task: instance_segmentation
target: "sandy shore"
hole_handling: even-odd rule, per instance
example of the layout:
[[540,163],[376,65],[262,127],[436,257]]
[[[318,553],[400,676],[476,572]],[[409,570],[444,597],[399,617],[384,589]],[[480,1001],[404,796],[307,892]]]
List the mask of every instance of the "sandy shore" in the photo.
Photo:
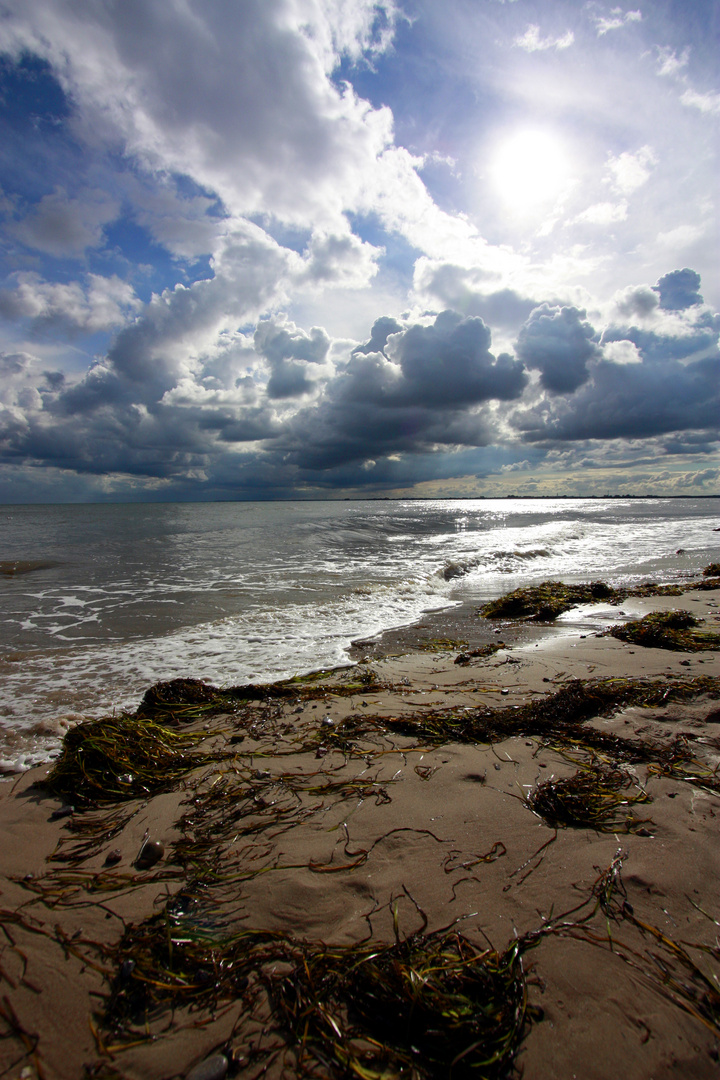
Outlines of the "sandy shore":
[[[720,592],[695,590],[678,597],[631,598],[617,608],[600,602],[563,614],[554,627],[480,621],[469,607],[429,617],[423,626],[356,645],[356,666],[270,689],[263,701],[241,698],[221,712],[165,709],[155,720],[181,719],[170,733],[202,735],[194,766],[162,792],[87,808],[42,786],[50,769],[35,770],[0,788],[0,979],[0,1075],[12,1078],[136,1078],[367,1075],[462,1076],[480,1052],[470,1043],[452,1067],[430,1064],[437,1048],[425,990],[438,976],[426,950],[439,942],[449,967],[456,950],[464,976],[500,979],[511,1000],[487,1011],[513,1014],[505,1054],[471,1074],[594,1080],[717,1076],[720,1068],[720,783],[720,701],[718,653],[645,648],[597,634],[599,627],[682,606],[718,630]],[[578,774],[596,776],[606,794],[616,782],[619,803],[608,826],[566,827],[529,805],[541,784]],[[579,691],[577,680],[604,687],[603,707],[559,720],[551,705]],[[413,1006],[407,1013],[377,988],[408,978]],[[148,868],[135,865],[145,839],[162,844],[162,857]],[[381,973],[373,991],[358,978],[372,969]],[[394,1042],[396,1054],[384,1057],[377,1044]],[[489,742],[478,738],[479,723],[494,734]],[[453,1028],[447,1002],[440,1027]],[[55,816],[69,802],[76,813]]]

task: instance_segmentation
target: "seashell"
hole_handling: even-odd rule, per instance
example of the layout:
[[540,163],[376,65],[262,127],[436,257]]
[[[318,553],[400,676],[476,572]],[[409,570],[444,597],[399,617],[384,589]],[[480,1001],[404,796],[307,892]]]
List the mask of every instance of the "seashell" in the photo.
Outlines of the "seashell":
[[143,845],[137,857],[135,865],[140,869],[148,869],[154,865],[163,858],[165,851],[164,846],[161,842],[152,840],[147,840]]
[[224,1080],[227,1074],[228,1068],[228,1061],[224,1054],[214,1054],[204,1060],[204,1061],[193,1067],[187,1075],[186,1080]]

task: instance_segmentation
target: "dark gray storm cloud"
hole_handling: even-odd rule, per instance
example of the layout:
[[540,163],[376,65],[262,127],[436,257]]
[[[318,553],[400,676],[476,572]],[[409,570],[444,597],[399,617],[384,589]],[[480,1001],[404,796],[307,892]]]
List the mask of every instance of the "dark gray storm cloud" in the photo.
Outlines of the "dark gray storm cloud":
[[476,317],[464,318],[456,312],[447,310],[439,314],[431,326],[414,325],[403,333],[392,337],[388,343],[388,353],[401,369],[402,377],[393,388],[393,396],[398,402],[424,405],[429,408],[459,407],[492,399],[513,400],[520,396],[528,380],[521,363],[504,353],[496,359],[490,351],[491,332],[482,319]]
[[570,399],[560,402],[549,416],[539,409],[516,415],[517,425],[528,441],[638,439],[695,429],[715,431],[717,436],[720,419],[720,359],[716,356],[685,365],[675,361],[649,364],[617,364],[602,360],[595,366],[592,379]]
[[268,397],[275,399],[299,397],[313,391],[316,382],[308,376],[308,364],[319,365],[325,363],[331,342],[324,330],[316,327],[312,328],[309,335],[294,327],[290,329],[267,320],[259,324],[254,336],[254,341],[257,352],[268,360],[272,373],[267,385]]
[[504,353],[497,358],[490,352],[491,332],[480,318],[464,318],[455,312],[444,311],[428,326],[417,324],[400,331],[394,320],[382,319],[375,322],[370,340],[385,350],[369,352],[369,344],[355,350],[338,376],[330,383],[319,406],[300,412],[286,427],[277,450],[300,468],[324,470],[353,462],[375,461],[388,455],[425,453],[440,447],[483,446],[492,440],[493,424],[480,407],[490,401],[519,400],[528,380],[521,363]]
[[698,273],[687,268],[670,272],[659,279],[654,289],[659,293],[661,308],[670,311],[681,311],[703,302],[703,298],[699,291],[701,284],[701,278]]
[[643,359],[649,362],[661,362],[671,359],[683,359],[707,350],[715,345],[720,327],[720,319],[708,313],[700,318],[684,334],[675,336],[635,326],[626,327],[610,326],[602,334],[601,341],[603,345],[615,342],[628,341],[635,345]]
[[389,336],[400,332],[404,329],[394,318],[383,316],[375,321],[372,328],[370,338],[367,342],[353,350],[353,355],[360,354],[366,355],[373,352],[380,353],[385,356],[385,349]]
[[[697,303],[670,310],[659,307],[658,292],[640,285],[624,292],[614,310],[629,319],[633,311],[642,325],[610,326],[600,335],[581,309],[545,304],[534,309],[519,332],[516,357],[491,352],[491,331],[481,318],[445,310],[431,320],[405,325],[388,315],[376,319],[367,340],[353,349],[331,340],[323,328],[302,329],[279,314],[256,322],[254,336],[226,330],[227,283],[208,280],[154,299],[139,319],[118,334],[109,352],[78,381],[67,380],[30,353],[13,352],[0,357],[0,446],[4,463],[38,463],[86,475],[118,474],[156,480],[178,490],[292,493],[293,485],[347,486],[416,482],[468,469],[472,454],[482,447],[533,443],[539,455],[549,447],[590,441],[651,440],[659,452],[703,454],[711,448],[720,419],[720,361],[717,349],[718,318]],[[231,256],[236,281],[244,281],[245,262]],[[698,283],[684,275],[685,296],[696,295]],[[539,370],[540,379],[531,383],[528,371]]]
[[577,390],[589,377],[588,362],[601,356],[594,329],[586,319],[586,312],[573,307],[560,307],[544,304],[535,309],[520,331],[516,346],[517,355],[529,369],[539,369],[541,386],[554,394],[566,394]]

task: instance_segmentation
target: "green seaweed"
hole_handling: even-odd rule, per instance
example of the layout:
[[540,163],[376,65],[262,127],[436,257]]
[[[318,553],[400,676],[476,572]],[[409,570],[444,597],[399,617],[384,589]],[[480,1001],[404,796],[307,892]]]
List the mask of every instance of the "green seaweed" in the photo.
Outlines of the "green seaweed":
[[140,716],[108,717],[79,724],[68,731],[63,740],[62,750],[43,786],[69,800],[76,806],[91,806],[106,802],[117,802],[170,790],[192,770],[213,760],[221,760],[230,756],[226,751],[210,755],[195,752],[205,737],[205,733],[179,733]]
[[497,642],[483,645],[471,650],[460,652],[453,663],[463,666],[467,666],[473,658],[487,658],[505,647],[504,642]]
[[248,1013],[264,991],[272,1014],[266,1019],[294,1055],[293,1076],[314,1076],[319,1065],[329,1077],[434,1076],[443,1075],[495,1078],[506,1074],[530,1021],[521,954],[535,942],[516,939],[502,952],[479,948],[457,932],[420,933],[391,945],[371,941],[341,946],[295,941],[284,934],[249,930],[225,936],[199,926],[192,895],[185,892],[172,900],[166,911],[128,929],[117,947],[105,950],[116,971],[102,1017],[102,1027],[121,1044],[150,1036],[150,1025],[168,1010],[189,1007],[213,1012],[224,1002],[241,999]]
[[274,990],[275,1006],[296,1047],[300,1075],[312,1074],[318,1064],[329,1066],[331,1076],[355,1075],[369,1080],[382,1076],[447,1076],[488,1078],[506,1075],[529,1021],[521,956],[529,943],[515,939],[502,953],[491,949],[480,950],[458,932],[425,935],[419,934],[388,947],[369,942],[362,945],[304,950],[302,960]]
[[628,597],[677,596],[693,589],[712,589],[720,587],[720,581],[711,580],[702,582],[690,582],[682,585],[659,585],[655,583],[647,583],[630,587],[613,587],[601,581],[575,585],[568,584],[558,581],[548,581],[535,586],[519,588],[486,604],[477,611],[480,616],[487,619],[508,618],[538,621],[553,621],[557,616],[579,604],[592,603],[603,601],[613,604],[618,604]]
[[720,633],[698,629],[701,622],[688,611],[683,609],[651,612],[639,620],[635,620],[610,629],[610,635],[620,640],[645,647],[668,649],[679,651],[697,651],[720,648]]
[[382,718],[369,716],[349,718],[330,735],[328,740],[340,747],[347,745],[348,736],[357,737],[373,728],[413,737],[421,745],[439,746],[449,742],[494,744],[513,737],[531,736],[562,752],[580,750],[589,754],[602,754],[610,760],[630,764],[650,764],[658,774],[689,782],[705,789],[720,792],[720,778],[716,770],[703,765],[689,750],[686,735],[666,741],[622,737],[587,725],[586,721],[598,717],[609,717],[627,706],[661,707],[673,701],[686,701],[703,694],[716,698],[720,697],[720,676],[697,676],[687,679],[661,680],[614,678],[594,680],[571,680],[554,693],[523,705],[497,709],[428,710],[419,716]]
[[459,640],[444,637],[432,639],[423,639],[419,641],[417,646],[420,650],[433,652],[452,651],[456,651],[466,649],[468,645],[467,640]]
[[588,603],[600,600],[616,600],[615,590],[600,581],[584,585],[568,585],[558,581],[549,581],[533,587],[518,588],[514,591],[484,605],[478,610],[481,616],[488,619],[501,617],[520,618],[529,618],[535,621],[552,621],[561,613],[581,603]]
[[551,778],[536,786],[527,798],[527,805],[552,827],[592,828],[600,832],[634,832],[649,819],[635,819],[631,809],[635,805],[650,802],[650,796],[640,788],[635,795],[629,791],[635,784],[633,778],[624,770],[595,761],[583,765],[572,777]]

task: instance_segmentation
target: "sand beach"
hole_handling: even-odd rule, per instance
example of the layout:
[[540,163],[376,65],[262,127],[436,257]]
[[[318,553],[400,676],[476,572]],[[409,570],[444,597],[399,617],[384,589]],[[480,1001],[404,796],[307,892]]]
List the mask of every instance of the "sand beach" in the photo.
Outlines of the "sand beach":
[[597,625],[621,626],[654,612],[691,611],[700,634],[720,633],[720,581],[710,576],[675,593],[578,602],[551,623],[506,617],[480,618],[471,604],[429,616],[417,626],[356,643],[349,666],[269,686],[216,691],[189,681],[149,692],[133,718],[114,717],[69,734],[61,759],[0,785],[0,1075],[11,1078],[166,1080],[188,1077],[455,1076],[648,1080],[716,1077],[720,1066],[720,776],[720,664],[710,638],[680,650],[602,634]]

